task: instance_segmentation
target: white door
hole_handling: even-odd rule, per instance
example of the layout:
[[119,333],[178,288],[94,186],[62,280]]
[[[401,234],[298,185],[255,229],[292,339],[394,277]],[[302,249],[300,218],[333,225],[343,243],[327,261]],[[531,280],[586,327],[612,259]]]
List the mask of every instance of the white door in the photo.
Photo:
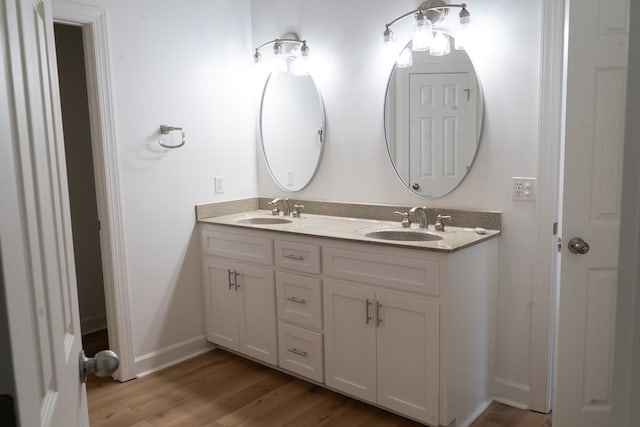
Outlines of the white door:
[[467,143],[468,113],[471,93],[468,73],[442,73],[440,74],[410,74],[409,79],[409,145],[410,157],[409,174],[410,184],[415,191],[426,196],[433,194],[446,194],[455,188],[470,166],[475,150],[475,145]]
[[376,331],[374,307],[375,301],[375,293],[368,290],[347,286],[332,282],[325,281],[323,294],[325,330],[325,376],[327,385],[367,401],[376,402]]
[[379,307],[378,311],[377,344],[378,351],[377,366],[377,389],[378,403],[386,407],[406,414],[432,425],[438,425],[439,421],[439,304],[434,302],[424,301],[378,292],[376,296]]
[[203,262],[203,276],[205,289],[206,307],[206,318],[207,338],[213,342],[233,350],[239,350],[239,339],[237,307],[237,292],[235,288],[235,264],[214,258],[205,258]]
[[278,361],[276,306],[274,273],[272,269],[268,268],[236,264],[235,269],[235,283],[238,296],[237,302],[238,306],[238,323],[240,351],[249,356],[273,365],[277,365]]
[[3,53],[0,59],[0,203],[0,241],[6,292],[20,423],[24,426],[88,426],[85,389],[79,379],[79,357],[81,342],[67,187],[64,175],[65,164],[60,115],[51,8],[49,1],[27,0],[3,0],[0,4],[0,43]]
[[[570,2],[568,44],[564,181],[562,209],[562,232],[561,275],[559,293],[557,359],[557,373],[553,425],[561,426],[603,427],[612,425],[612,378],[617,282],[618,248],[625,96],[628,0],[582,0]],[[591,245],[587,254],[574,254],[569,249],[569,241],[578,236]]]

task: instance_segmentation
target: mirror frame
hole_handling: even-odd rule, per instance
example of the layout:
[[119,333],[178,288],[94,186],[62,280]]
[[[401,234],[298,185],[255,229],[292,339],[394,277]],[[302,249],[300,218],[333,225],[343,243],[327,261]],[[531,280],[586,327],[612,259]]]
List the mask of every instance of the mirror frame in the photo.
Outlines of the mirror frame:
[[263,123],[263,111],[266,92],[270,81],[276,71],[271,71],[265,81],[261,98],[259,114],[259,129],[262,152],[266,167],[274,183],[283,190],[292,193],[301,191],[307,187],[313,180],[318,171],[324,152],[327,138],[326,114],[326,110],[322,94],[316,82],[311,73],[305,75],[310,78],[314,86],[322,111],[322,130],[323,130],[320,150],[314,169],[306,183],[298,189],[293,190],[281,184],[274,174],[268,159],[264,144]]
[[[404,187],[414,195],[427,199],[435,199],[444,197],[450,194],[461,185],[467,177],[477,158],[483,137],[485,117],[486,113],[483,88],[474,64],[466,49],[464,51],[468,58],[473,68],[478,88],[479,104],[481,111],[478,118],[479,122],[477,139],[477,143],[474,155],[470,162],[466,172],[457,184],[446,193],[439,195],[425,195],[418,193],[411,187],[410,183],[406,183],[404,179],[399,173],[394,161],[390,148],[388,132],[389,133],[387,116],[389,110],[387,106],[390,86],[398,68],[395,62],[389,74],[386,87],[383,108],[383,129],[386,148],[389,161],[398,179]],[[412,45],[411,39],[404,47],[399,54]],[[445,31],[446,35],[450,37],[450,42],[453,44],[455,40],[451,34]]]

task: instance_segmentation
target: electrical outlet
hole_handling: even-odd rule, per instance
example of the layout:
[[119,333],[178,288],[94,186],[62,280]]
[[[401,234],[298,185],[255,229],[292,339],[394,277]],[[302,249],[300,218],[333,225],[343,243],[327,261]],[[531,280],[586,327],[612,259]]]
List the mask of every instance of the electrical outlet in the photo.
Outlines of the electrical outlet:
[[215,190],[215,194],[220,194],[224,193],[224,180],[222,176],[216,176],[215,178],[214,176]]
[[535,188],[536,178],[516,177],[512,177],[512,200],[517,201],[531,201],[535,200]]

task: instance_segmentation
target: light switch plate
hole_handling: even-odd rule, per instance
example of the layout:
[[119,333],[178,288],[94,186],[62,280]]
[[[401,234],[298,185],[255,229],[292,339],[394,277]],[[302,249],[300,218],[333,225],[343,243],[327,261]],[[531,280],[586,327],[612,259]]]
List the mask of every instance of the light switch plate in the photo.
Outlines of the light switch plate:
[[512,200],[517,201],[531,201],[535,200],[536,186],[536,178],[526,177],[512,177]]
[[214,176],[215,190],[215,194],[220,194],[224,193],[224,178],[221,176],[216,176],[215,178]]

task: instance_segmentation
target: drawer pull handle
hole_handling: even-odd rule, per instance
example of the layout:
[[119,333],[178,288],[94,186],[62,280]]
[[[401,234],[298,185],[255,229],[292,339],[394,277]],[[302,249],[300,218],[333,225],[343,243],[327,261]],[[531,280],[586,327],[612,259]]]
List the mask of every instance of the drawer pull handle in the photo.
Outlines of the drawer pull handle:
[[293,260],[300,261],[304,260],[304,256],[300,255],[288,254],[283,256],[285,257],[285,258]]
[[306,351],[302,351],[295,348],[289,348],[288,351],[297,355],[304,357],[308,357],[308,353]]
[[366,323],[365,323],[367,326],[372,319],[372,318],[370,315],[370,309],[372,302],[371,300],[367,299],[366,300],[366,304],[365,313]]
[[380,312],[382,305],[380,302],[376,302],[376,326],[379,327],[383,320],[381,317]]
[[307,300],[294,297],[289,297],[285,298],[289,301],[290,301],[301,304],[306,304],[306,301]]

